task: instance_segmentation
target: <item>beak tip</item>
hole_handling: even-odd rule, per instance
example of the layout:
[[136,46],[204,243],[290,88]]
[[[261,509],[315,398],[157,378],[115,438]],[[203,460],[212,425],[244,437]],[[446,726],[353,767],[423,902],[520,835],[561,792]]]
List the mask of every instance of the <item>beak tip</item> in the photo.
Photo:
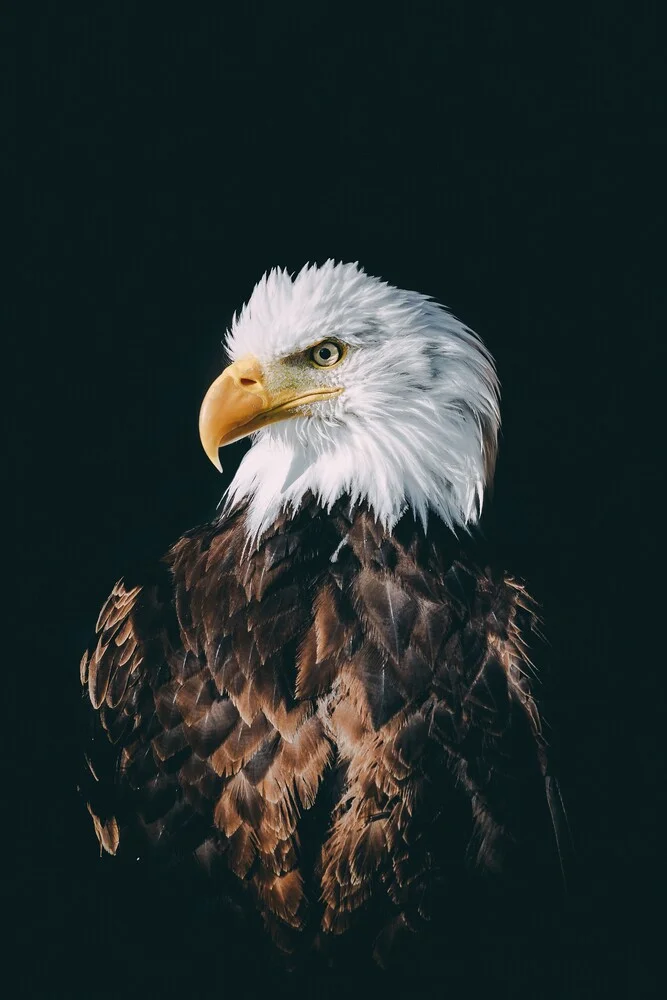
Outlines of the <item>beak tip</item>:
[[207,451],[207,455],[209,459],[219,473],[222,473],[223,469],[220,461],[217,448],[215,451]]

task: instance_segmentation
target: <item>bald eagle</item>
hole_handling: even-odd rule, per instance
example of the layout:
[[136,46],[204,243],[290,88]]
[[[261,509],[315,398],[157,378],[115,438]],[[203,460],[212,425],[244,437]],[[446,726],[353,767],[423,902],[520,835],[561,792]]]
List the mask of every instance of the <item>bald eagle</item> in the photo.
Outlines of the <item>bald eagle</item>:
[[524,584],[476,559],[470,541],[493,475],[500,419],[498,383],[493,360],[477,336],[430,297],[391,286],[353,264],[328,263],[291,275],[277,268],[263,277],[234,321],[225,342],[230,362],[204,396],[198,428],[205,453],[219,467],[218,448],[251,434],[253,438],[214,521],[186,533],[144,579],[119,581],[99,614],[96,638],[81,662],[81,679],[92,728],[80,781],[101,849],[111,855],[195,856],[221,888],[236,886],[248,910],[259,913],[277,946],[286,952],[364,930],[382,963],[399,933],[420,930],[462,861],[491,872],[528,849],[537,829],[550,838],[559,793],[551,777],[526,647],[536,619]]

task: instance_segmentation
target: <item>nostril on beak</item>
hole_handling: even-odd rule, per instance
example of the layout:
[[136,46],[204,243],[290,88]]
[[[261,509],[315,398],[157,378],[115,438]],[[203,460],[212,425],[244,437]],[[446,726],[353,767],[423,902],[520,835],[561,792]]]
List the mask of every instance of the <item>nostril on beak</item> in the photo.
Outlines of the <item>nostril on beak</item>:
[[251,386],[257,384],[257,380],[251,378],[245,377],[241,377],[239,380],[239,384],[242,386]]

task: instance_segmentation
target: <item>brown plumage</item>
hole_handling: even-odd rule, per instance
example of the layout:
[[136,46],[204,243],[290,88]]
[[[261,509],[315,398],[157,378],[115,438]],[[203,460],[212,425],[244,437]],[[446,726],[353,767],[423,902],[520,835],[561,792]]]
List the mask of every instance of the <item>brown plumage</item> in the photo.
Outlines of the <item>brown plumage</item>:
[[132,586],[119,581],[99,616],[96,643],[82,661],[81,676],[94,724],[82,784],[101,847],[111,854],[154,852],[165,857],[194,853],[215,879],[238,881],[281,949],[289,952],[370,926],[378,960],[383,961],[398,933],[419,930],[470,840],[471,861],[494,870],[505,853],[531,836],[533,816],[547,816],[546,757],[522,637],[534,622],[523,585],[470,562],[452,533],[433,517],[427,533],[406,513],[391,534],[383,530],[366,509],[340,500],[328,514],[308,495],[296,514],[281,516],[253,552],[247,549],[242,508],[179,539],[152,576]]

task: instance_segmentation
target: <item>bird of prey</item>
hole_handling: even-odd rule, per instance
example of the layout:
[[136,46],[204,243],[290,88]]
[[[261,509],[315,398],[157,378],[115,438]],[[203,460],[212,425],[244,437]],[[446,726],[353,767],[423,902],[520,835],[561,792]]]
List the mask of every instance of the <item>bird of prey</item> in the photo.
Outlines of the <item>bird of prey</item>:
[[249,434],[253,441],[235,474],[218,518],[185,534],[144,578],[118,581],[99,616],[96,638],[81,662],[81,679],[91,727],[81,785],[101,848],[112,855],[195,856],[221,886],[236,886],[247,910],[259,913],[276,945],[287,953],[364,931],[381,963],[403,933],[418,931],[441,902],[455,868],[464,862],[488,871],[526,850],[542,815],[549,838],[558,791],[550,774],[526,648],[536,620],[524,584],[475,557],[474,528],[494,472],[500,418],[498,383],[493,360],[477,335],[431,298],[367,275],[357,264],[327,262],[292,275],[278,268],[264,275],[227,333],[229,363],[204,395],[199,426],[204,451],[218,468],[218,449]]

